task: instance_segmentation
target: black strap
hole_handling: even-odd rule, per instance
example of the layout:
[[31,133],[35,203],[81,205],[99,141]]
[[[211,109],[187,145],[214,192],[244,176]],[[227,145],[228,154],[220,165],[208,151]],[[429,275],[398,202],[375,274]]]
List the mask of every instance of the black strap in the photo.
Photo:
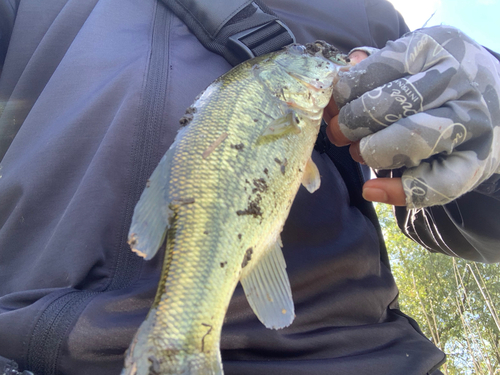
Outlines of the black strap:
[[206,48],[222,56],[234,66],[243,61],[258,56],[277,50],[296,41],[289,28],[279,20],[276,14],[259,0],[162,0],[162,2],[184,22]]

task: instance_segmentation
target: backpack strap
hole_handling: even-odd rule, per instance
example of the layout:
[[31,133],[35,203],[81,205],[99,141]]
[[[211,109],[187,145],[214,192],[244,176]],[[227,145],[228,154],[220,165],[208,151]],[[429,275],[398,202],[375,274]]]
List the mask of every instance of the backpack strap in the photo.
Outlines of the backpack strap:
[[161,0],[172,12],[184,22],[206,48],[222,56],[234,66],[248,59],[274,51],[295,42],[295,38],[290,30],[278,17],[274,12],[259,0]]

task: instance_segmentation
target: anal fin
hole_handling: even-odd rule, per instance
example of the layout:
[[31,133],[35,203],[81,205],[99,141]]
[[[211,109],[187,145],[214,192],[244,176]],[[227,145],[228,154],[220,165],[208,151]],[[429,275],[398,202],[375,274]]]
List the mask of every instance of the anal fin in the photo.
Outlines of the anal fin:
[[254,267],[254,268],[242,277],[240,281],[242,285],[249,303],[254,312],[259,319],[267,328],[278,329],[288,326],[293,322],[295,315],[290,283],[286,271],[286,264],[280,246],[280,240],[270,246],[270,247]]
[[290,133],[299,134],[301,133],[300,122],[301,121],[296,112],[292,110],[288,110],[284,115],[270,121],[266,126],[259,139],[264,139],[268,137],[278,137],[283,136]]

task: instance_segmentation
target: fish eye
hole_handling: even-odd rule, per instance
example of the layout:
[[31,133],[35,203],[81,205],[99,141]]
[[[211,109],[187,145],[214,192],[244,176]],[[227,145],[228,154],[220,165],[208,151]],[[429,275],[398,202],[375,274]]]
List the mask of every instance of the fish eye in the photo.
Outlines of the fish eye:
[[297,44],[293,44],[289,46],[287,48],[290,53],[298,55],[301,55],[305,53],[306,49],[303,45]]

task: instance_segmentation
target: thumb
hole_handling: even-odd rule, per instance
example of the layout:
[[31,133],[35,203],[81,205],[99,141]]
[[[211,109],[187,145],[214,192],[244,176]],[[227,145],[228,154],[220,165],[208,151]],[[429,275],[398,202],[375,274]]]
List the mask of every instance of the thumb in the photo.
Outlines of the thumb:
[[401,178],[376,178],[366,182],[363,187],[363,198],[369,201],[389,204],[397,206],[406,206],[406,197]]

